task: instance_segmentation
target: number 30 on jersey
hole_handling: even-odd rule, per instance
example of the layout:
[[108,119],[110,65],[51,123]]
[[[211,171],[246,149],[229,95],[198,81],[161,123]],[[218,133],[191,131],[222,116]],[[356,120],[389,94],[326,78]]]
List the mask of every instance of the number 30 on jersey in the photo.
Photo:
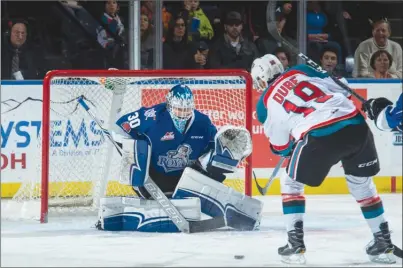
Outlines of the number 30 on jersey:
[[140,124],[139,113],[137,112],[133,113],[132,115],[128,116],[128,118],[129,124],[132,129],[138,127]]

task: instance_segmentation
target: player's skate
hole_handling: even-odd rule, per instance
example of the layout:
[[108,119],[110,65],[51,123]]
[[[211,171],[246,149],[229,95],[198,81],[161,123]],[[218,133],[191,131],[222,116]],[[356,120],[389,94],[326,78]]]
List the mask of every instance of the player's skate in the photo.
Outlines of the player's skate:
[[369,258],[372,262],[381,263],[391,264],[396,263],[396,259],[393,253],[394,249],[394,245],[392,244],[388,224],[389,223],[385,222],[380,225],[380,231],[374,234],[374,239],[369,244],[366,249],[367,255],[368,253]]
[[282,256],[282,261],[286,263],[293,264],[305,264],[306,260],[304,254],[306,250],[305,245],[303,239],[304,235],[303,230],[303,221],[297,221],[294,225],[295,228],[296,229],[288,232],[288,244],[278,249],[278,254]]

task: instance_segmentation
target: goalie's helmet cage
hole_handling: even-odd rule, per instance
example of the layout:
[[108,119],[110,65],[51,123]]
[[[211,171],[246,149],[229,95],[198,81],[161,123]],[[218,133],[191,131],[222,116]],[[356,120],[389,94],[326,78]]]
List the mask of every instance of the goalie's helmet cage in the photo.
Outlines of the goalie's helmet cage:
[[174,125],[179,132],[183,133],[185,129],[187,121],[192,117],[195,106],[193,94],[190,88],[184,84],[180,84],[173,87],[168,93],[166,98],[167,108],[171,116]]
[[[101,197],[134,196],[133,187],[119,183],[121,157],[111,143],[103,136],[102,132],[85,110],[78,106],[77,99],[83,96],[95,116],[102,121],[104,128],[112,131],[117,118],[122,115],[144,107],[149,107],[166,102],[167,95],[174,86],[185,85],[192,90],[194,102],[194,108],[209,116],[213,124],[219,129],[227,125],[246,127],[252,134],[252,78],[245,70],[60,70],[49,72],[43,81],[42,124],[42,131],[36,139],[32,139],[35,145],[26,157],[30,164],[25,172],[18,190],[10,201],[2,202],[1,218],[26,219],[40,219],[42,223],[53,217],[87,215],[90,213],[96,217]],[[252,155],[237,166],[235,172],[228,175],[224,183],[236,191],[251,195],[252,167]],[[155,115],[153,109],[148,109],[145,120],[155,120]]]

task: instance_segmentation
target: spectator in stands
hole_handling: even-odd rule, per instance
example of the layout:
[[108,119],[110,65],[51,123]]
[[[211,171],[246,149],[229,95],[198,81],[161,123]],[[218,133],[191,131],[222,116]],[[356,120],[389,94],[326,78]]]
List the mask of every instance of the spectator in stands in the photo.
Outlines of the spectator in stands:
[[353,73],[353,77],[373,77],[373,70],[370,69],[370,60],[372,54],[379,50],[385,50],[391,55],[393,60],[391,66],[388,71],[391,74],[395,75],[399,78],[402,78],[402,47],[396,42],[388,39],[391,33],[391,28],[389,22],[384,20],[379,20],[373,24],[373,28],[372,33],[373,37],[361,42],[355,52],[355,67]]
[[389,73],[389,70],[393,63],[393,59],[391,55],[385,50],[379,50],[372,54],[370,61],[370,65],[371,67],[374,71],[369,73],[369,77],[378,78],[398,78],[397,74],[393,74]]
[[165,5],[163,5],[162,12],[162,13],[163,31],[163,37],[166,37],[168,31],[169,25],[170,20],[172,19],[172,15],[167,9]]
[[141,17],[140,25],[141,37],[141,69],[152,69],[154,60],[153,61],[154,54],[154,50],[155,36],[154,27],[150,24],[148,16],[142,12]]
[[5,38],[3,38],[3,45],[1,51],[1,79],[19,80],[32,79],[36,79],[40,78],[40,59],[42,60],[38,51],[34,51],[27,41],[28,33],[28,23],[25,21],[20,19],[10,22],[8,31],[5,34]]
[[327,44],[322,47],[322,49],[320,53],[320,63],[322,68],[330,73],[334,72],[338,63],[338,48],[334,46],[331,45],[333,44]]
[[[359,23],[359,15],[353,18],[349,12],[345,7],[349,7],[353,6],[349,3],[346,3],[346,1],[326,1],[324,4],[324,10],[328,13],[326,14],[331,14],[330,19],[328,24],[332,26],[327,30],[332,34],[333,40],[337,41],[339,44],[343,44],[343,52],[349,56],[353,55],[355,49],[358,45],[357,40],[359,40],[358,36],[359,34],[354,35],[352,30],[355,28],[355,24]],[[355,4],[358,1],[354,1]]]
[[188,34],[186,20],[182,16],[178,15],[171,20],[166,39],[163,45],[163,69],[185,69],[188,63],[192,58],[192,54],[194,47],[194,43],[188,40]]
[[213,44],[210,49],[208,59],[211,69],[236,68],[241,68],[250,71],[253,60],[259,56],[257,49],[254,43],[244,38],[241,33],[243,25],[241,16],[238,12],[232,11],[227,14],[224,24],[225,33],[218,39]]
[[206,15],[210,22],[214,34],[212,38],[207,42],[205,43],[210,44],[211,44],[215,42],[224,32],[224,26],[221,22],[224,11],[220,6],[222,2],[210,2],[207,4],[203,5],[203,11]]
[[111,54],[109,61],[112,65],[107,67],[113,67],[121,69],[128,68],[128,59],[126,47],[126,35],[125,28],[119,15],[118,16],[119,8],[119,3],[115,0],[108,0],[104,2],[105,4],[105,11],[101,19],[102,25],[97,30],[97,40],[104,48],[109,50]]
[[155,9],[155,5],[154,1],[150,0],[142,2],[141,7],[141,14],[143,14],[147,15],[148,18],[150,23],[153,25],[154,25],[153,16],[154,18]]
[[274,55],[279,59],[283,66],[285,70],[289,68],[291,64],[291,56],[289,52],[284,48],[283,47],[279,47],[274,51]]
[[280,34],[282,33],[285,25],[287,21],[287,16],[291,13],[292,9],[292,5],[291,1],[283,1],[281,6],[276,9],[277,28]]
[[[102,27],[98,29],[97,37],[99,42],[104,48],[113,49],[116,43],[116,37],[123,37],[125,29],[123,24],[118,14],[119,6],[116,0],[109,0],[105,2],[105,11],[101,19],[102,23],[103,23]],[[108,31],[105,30],[106,27]]]
[[197,42],[198,44],[199,45],[194,48],[192,53],[193,57],[190,57],[188,63],[187,61],[186,68],[189,69],[207,69],[209,68],[208,59],[209,48],[206,42],[204,41]]
[[319,60],[320,53],[324,44],[330,44],[338,49],[338,61],[341,62],[342,60],[342,51],[341,47],[337,42],[331,41],[331,37],[330,34],[325,32],[326,27],[328,24],[328,18],[326,14],[322,9],[318,1],[308,1],[307,8],[307,22],[308,44],[308,55],[315,61]]
[[[273,54],[276,49],[280,46],[280,43],[272,37],[270,33],[267,32],[267,28],[266,8],[264,8],[264,11],[260,10],[264,14],[263,18],[260,22],[256,22],[256,27],[261,30],[258,32],[259,36],[255,42],[258,49],[261,54]],[[285,30],[285,26],[292,11],[293,6],[291,1],[278,1],[277,7],[275,12],[277,28],[280,34],[284,38],[292,44],[297,47],[298,45],[296,41],[288,36],[287,35]],[[261,24],[261,26],[258,25]]]
[[252,40],[255,41],[259,38],[262,37],[266,37],[267,35],[267,22],[266,15],[267,1],[263,2],[264,1],[250,1],[249,5],[247,5],[247,20],[249,28],[249,30],[252,36]]
[[200,7],[200,3],[199,0],[184,0],[184,8],[182,11],[182,17],[187,18],[187,22],[189,26],[189,39],[194,41],[203,40],[208,41],[212,39],[214,35],[213,29],[210,22],[208,18]]

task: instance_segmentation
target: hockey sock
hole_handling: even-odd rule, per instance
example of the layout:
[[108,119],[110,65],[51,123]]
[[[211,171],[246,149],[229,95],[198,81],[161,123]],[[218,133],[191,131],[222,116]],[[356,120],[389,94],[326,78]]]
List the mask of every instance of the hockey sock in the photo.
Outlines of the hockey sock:
[[305,198],[303,195],[299,194],[282,194],[282,201],[283,213],[285,217],[286,222],[286,226],[287,232],[294,230],[294,226],[295,222],[303,220],[303,216],[305,212]]
[[380,198],[377,193],[376,187],[373,181],[372,177],[361,177],[350,175],[346,175],[348,188],[349,188],[350,192],[360,205],[364,217],[367,221],[372,233],[375,233],[380,231],[379,227],[381,223],[386,222],[383,215],[384,211],[381,199]]
[[380,231],[379,227],[381,223],[385,222],[384,215],[383,217],[384,211],[382,201],[378,195],[372,197],[356,201],[361,205],[361,210],[365,219],[366,219],[368,224],[370,228],[373,233],[376,233]]
[[280,184],[282,196],[282,201],[283,213],[285,217],[286,224],[286,228],[287,232],[294,230],[294,226],[295,222],[303,220],[303,216],[305,212],[304,184],[296,181],[290,178],[287,172],[283,172],[280,178]]

